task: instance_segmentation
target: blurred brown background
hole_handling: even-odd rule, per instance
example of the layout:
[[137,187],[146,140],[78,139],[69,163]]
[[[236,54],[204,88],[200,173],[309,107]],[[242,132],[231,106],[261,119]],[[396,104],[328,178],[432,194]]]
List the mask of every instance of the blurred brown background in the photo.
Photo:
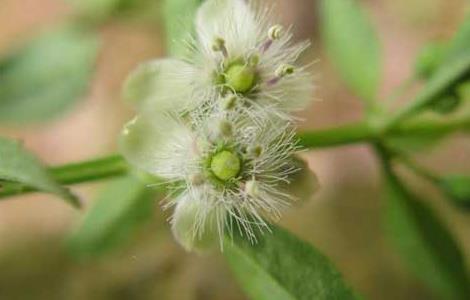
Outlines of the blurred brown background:
[[[62,236],[77,225],[83,212],[75,211],[54,197],[45,195],[31,195],[0,202],[0,299],[246,299],[219,254],[211,254],[203,257],[186,253],[173,242],[166,219],[155,203],[156,218],[135,236],[126,247],[98,260],[78,263],[72,261],[60,248]],[[305,155],[320,180],[322,188],[311,201],[288,212],[282,224],[304,239],[314,244],[331,258],[351,285],[368,299],[434,299],[433,295],[409,274],[386,240],[381,227],[380,170],[371,151],[365,146],[358,145],[331,149],[314,150]],[[103,42],[90,92],[71,113],[47,124],[22,128],[0,128],[0,134],[22,139],[27,147],[51,165],[83,160],[115,152],[117,135],[123,123],[133,115],[120,99],[120,86],[127,73],[140,62],[164,55],[164,39],[161,26],[132,20],[123,21],[115,20],[102,26],[101,35]],[[383,45],[384,67],[381,95],[385,96],[412,72],[414,58],[421,44],[429,40],[450,37],[463,17],[467,2],[463,0],[370,0],[362,2],[377,28]],[[312,0],[279,0],[277,8],[284,22],[294,24],[298,39],[311,39],[314,45],[305,59],[316,60],[317,99],[303,116],[306,120],[303,128],[321,128],[358,120],[362,117],[362,106],[345,87],[324,55],[318,36],[316,2]],[[31,35],[42,26],[54,24],[74,14],[73,9],[61,0],[0,0],[0,53]],[[470,171],[470,141],[454,135],[442,145],[419,156],[419,160],[438,172]],[[412,184],[443,216],[461,243],[468,261],[470,257],[470,217],[452,207],[433,189],[407,172],[402,172]],[[89,184],[72,188],[87,200],[92,199],[100,184]]]

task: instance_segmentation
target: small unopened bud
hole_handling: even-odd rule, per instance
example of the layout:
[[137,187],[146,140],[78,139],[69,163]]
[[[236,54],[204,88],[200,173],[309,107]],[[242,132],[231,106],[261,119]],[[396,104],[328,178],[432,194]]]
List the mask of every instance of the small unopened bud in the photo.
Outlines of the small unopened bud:
[[277,77],[281,78],[286,76],[289,75],[293,74],[295,69],[292,65],[284,64],[283,64],[276,69],[275,74]]
[[268,37],[272,40],[278,40],[282,35],[284,31],[284,29],[282,25],[273,25],[275,26],[270,27],[268,31]]
[[221,104],[221,108],[225,110],[230,110],[234,109],[237,103],[238,99],[236,95],[230,94],[228,95],[222,99]]
[[259,194],[259,186],[257,182],[253,179],[254,180],[250,180],[245,183],[245,193],[250,196],[253,197],[257,197]]
[[225,120],[221,120],[219,124],[219,131],[221,135],[225,137],[229,137],[232,136],[233,132],[233,128],[231,123]]

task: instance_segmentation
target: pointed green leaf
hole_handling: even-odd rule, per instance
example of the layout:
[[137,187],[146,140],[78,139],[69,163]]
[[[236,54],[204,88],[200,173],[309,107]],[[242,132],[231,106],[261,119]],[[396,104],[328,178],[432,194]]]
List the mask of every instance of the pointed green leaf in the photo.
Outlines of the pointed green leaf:
[[453,200],[455,204],[460,205],[466,207],[470,209],[470,176],[462,175],[450,175],[440,178],[439,184],[441,188],[448,197]]
[[0,184],[0,189],[22,189],[26,187],[33,188],[38,190],[55,194],[66,200],[75,206],[79,206],[79,200],[65,188],[59,185],[51,176],[36,157],[24,149],[19,142],[0,137],[0,181],[6,181]]
[[381,77],[381,54],[379,42],[375,31],[364,12],[356,0],[322,0],[321,11],[322,25],[322,33],[327,52],[331,60],[347,83],[356,93],[370,104],[375,99]]
[[236,237],[233,243],[229,241],[225,243],[224,253],[228,262],[236,277],[248,295],[253,300],[279,300],[312,299],[320,300],[325,299],[357,299],[344,282],[340,274],[328,259],[312,246],[280,228],[273,226],[273,232],[262,236],[255,246],[240,237]]
[[408,264],[409,268],[416,276],[441,295],[442,299],[466,299],[470,292],[470,283],[466,269],[463,255],[452,235],[431,208],[427,206],[408,191],[390,170],[387,175],[387,187],[386,191],[387,203],[385,218],[388,232],[398,251]]
[[146,187],[142,181],[129,175],[114,180],[108,185],[105,188],[95,201],[90,209],[86,214],[83,221],[75,232],[68,238],[68,244],[70,251],[78,257],[89,257],[99,255],[111,250],[125,243],[129,238],[140,226],[150,219],[153,214],[155,203],[155,190]]
[[94,65],[98,47],[97,37],[90,32],[71,26],[66,26],[57,30],[46,32],[35,38],[19,49],[14,49],[11,55],[0,60],[0,72],[1,76],[0,85],[0,122],[15,123],[21,123],[41,121],[57,116],[70,108],[87,89]]
[[455,86],[469,74],[470,70],[470,13],[469,13],[447,49],[445,57],[441,61],[439,66],[425,86],[408,106],[405,106],[393,121],[393,123],[405,117],[415,114],[425,108],[438,97],[441,97],[447,93],[452,91]]

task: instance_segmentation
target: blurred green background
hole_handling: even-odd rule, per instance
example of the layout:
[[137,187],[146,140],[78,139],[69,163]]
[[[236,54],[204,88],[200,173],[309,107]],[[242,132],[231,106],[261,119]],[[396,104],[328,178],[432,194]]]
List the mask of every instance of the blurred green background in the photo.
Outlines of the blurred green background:
[[[154,215],[135,228],[129,238],[121,239],[118,247],[95,257],[77,257],[63,246],[80,221],[105,182],[72,187],[87,202],[84,210],[76,211],[50,195],[30,195],[0,202],[0,299],[246,299],[219,253],[213,253],[203,256],[185,253],[173,240],[167,222],[168,214],[160,211],[157,198],[152,201]],[[77,92],[77,101],[46,122],[23,125],[0,125],[0,135],[18,138],[47,164],[55,165],[107,155],[116,151],[116,138],[122,124],[134,114],[120,99],[120,87],[126,75],[140,62],[165,55],[166,42],[159,1],[141,0],[132,1],[78,0],[0,0],[0,55],[14,55],[17,47],[41,31],[74,19],[99,29],[99,39],[96,63],[92,65],[91,81],[85,93]],[[409,273],[385,237],[381,225],[382,212],[380,168],[368,147],[359,145],[311,151],[303,154],[320,179],[321,189],[310,201],[292,209],[285,215],[281,224],[303,239],[312,243],[330,257],[349,283],[367,299],[438,299]],[[468,3],[464,0],[370,0],[361,2],[378,31],[383,48],[385,64],[380,95],[384,96],[412,73],[416,54],[425,42],[450,38],[462,20]],[[275,10],[284,24],[294,24],[296,39],[312,39],[313,45],[303,59],[307,61],[316,60],[315,68],[317,91],[310,109],[302,113],[304,128],[329,127],[360,119],[363,114],[363,107],[345,86],[326,57],[319,36],[317,4],[314,0],[279,0]],[[443,218],[458,239],[468,262],[470,258],[470,216],[452,206],[432,187],[405,170],[400,170],[404,177]],[[470,169],[470,140],[455,134],[438,147],[426,149],[417,156],[419,161],[433,170],[444,173],[467,173]],[[64,82],[77,75],[72,66],[63,73]],[[62,63],[50,66],[43,67],[60,68]],[[43,86],[38,82],[38,94]]]

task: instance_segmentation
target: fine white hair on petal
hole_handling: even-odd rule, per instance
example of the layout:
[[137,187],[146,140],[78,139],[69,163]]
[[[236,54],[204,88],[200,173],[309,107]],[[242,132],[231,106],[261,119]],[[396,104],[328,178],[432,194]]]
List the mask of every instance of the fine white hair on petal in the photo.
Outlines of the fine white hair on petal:
[[[190,178],[186,180],[184,196],[199,202],[199,210],[194,224],[194,239],[201,233],[201,228],[206,228],[209,212],[224,212],[226,216],[219,216],[213,230],[218,232],[221,242],[226,231],[231,235],[235,230],[252,242],[256,242],[258,233],[269,231],[269,221],[278,221],[282,210],[290,205],[295,199],[281,189],[282,185],[289,183],[289,176],[299,170],[290,161],[297,148],[295,144],[294,131],[288,123],[278,121],[277,126],[265,123],[254,124],[240,114],[226,115],[233,122],[234,132],[231,140],[232,146],[242,155],[244,162],[243,171],[235,186],[222,187],[213,185],[209,182],[194,185]],[[203,136],[209,136],[208,132],[211,128],[212,121],[199,124],[204,127],[196,131]],[[245,190],[247,181],[255,181],[257,186],[257,194],[251,194]],[[254,158],[249,152],[249,147],[260,147],[261,151]],[[167,206],[178,205],[178,200],[170,202]],[[210,146],[205,150],[211,152]],[[221,116],[212,116],[216,119]]]
[[167,58],[154,60],[143,64],[136,68],[127,79],[124,88],[124,98],[130,103],[137,107],[138,110],[148,113],[153,111],[161,113],[167,111],[182,111],[191,109],[196,105],[192,96],[194,83],[192,82],[198,71],[192,65],[180,60]]
[[238,56],[243,54],[246,50],[256,46],[258,39],[259,25],[251,8],[243,0],[207,0],[202,4],[197,13],[196,18],[196,29],[199,40],[204,53],[209,56],[213,56],[212,44],[215,38],[223,38],[226,43],[227,49],[231,52],[230,55]]
[[120,150],[127,160],[142,169],[154,175],[167,179],[172,179],[181,178],[194,164],[192,159],[196,156],[196,152],[193,146],[194,142],[194,136],[192,132],[178,120],[174,117],[162,114],[153,114],[150,116],[141,115],[128,123],[123,130],[120,139]]
[[[270,231],[269,225],[271,221],[278,221],[282,210],[297,199],[285,188],[301,167],[293,162],[293,156],[298,150],[293,123],[296,119],[291,112],[304,108],[310,102],[314,86],[309,66],[302,66],[297,63],[299,56],[309,46],[308,42],[294,43],[291,27],[274,37],[267,34],[273,24],[270,18],[272,12],[270,7],[262,6],[256,8],[242,0],[206,0],[197,12],[196,23],[197,36],[192,40],[187,40],[187,46],[191,53],[181,60],[157,60],[137,70],[129,81],[128,95],[137,100],[141,116],[126,126],[121,137],[121,151],[130,162],[144,170],[176,184],[171,186],[169,198],[165,199],[164,209],[175,207],[171,221],[173,232],[177,240],[188,250],[204,247],[216,236],[222,249],[225,234],[238,232],[252,242],[257,242],[258,234]],[[228,151],[239,159],[239,169],[231,178],[222,180],[211,170],[214,157],[222,151]],[[247,90],[237,88],[230,79],[232,65],[252,72],[253,82]],[[213,44],[216,38],[221,39],[214,49]]]

